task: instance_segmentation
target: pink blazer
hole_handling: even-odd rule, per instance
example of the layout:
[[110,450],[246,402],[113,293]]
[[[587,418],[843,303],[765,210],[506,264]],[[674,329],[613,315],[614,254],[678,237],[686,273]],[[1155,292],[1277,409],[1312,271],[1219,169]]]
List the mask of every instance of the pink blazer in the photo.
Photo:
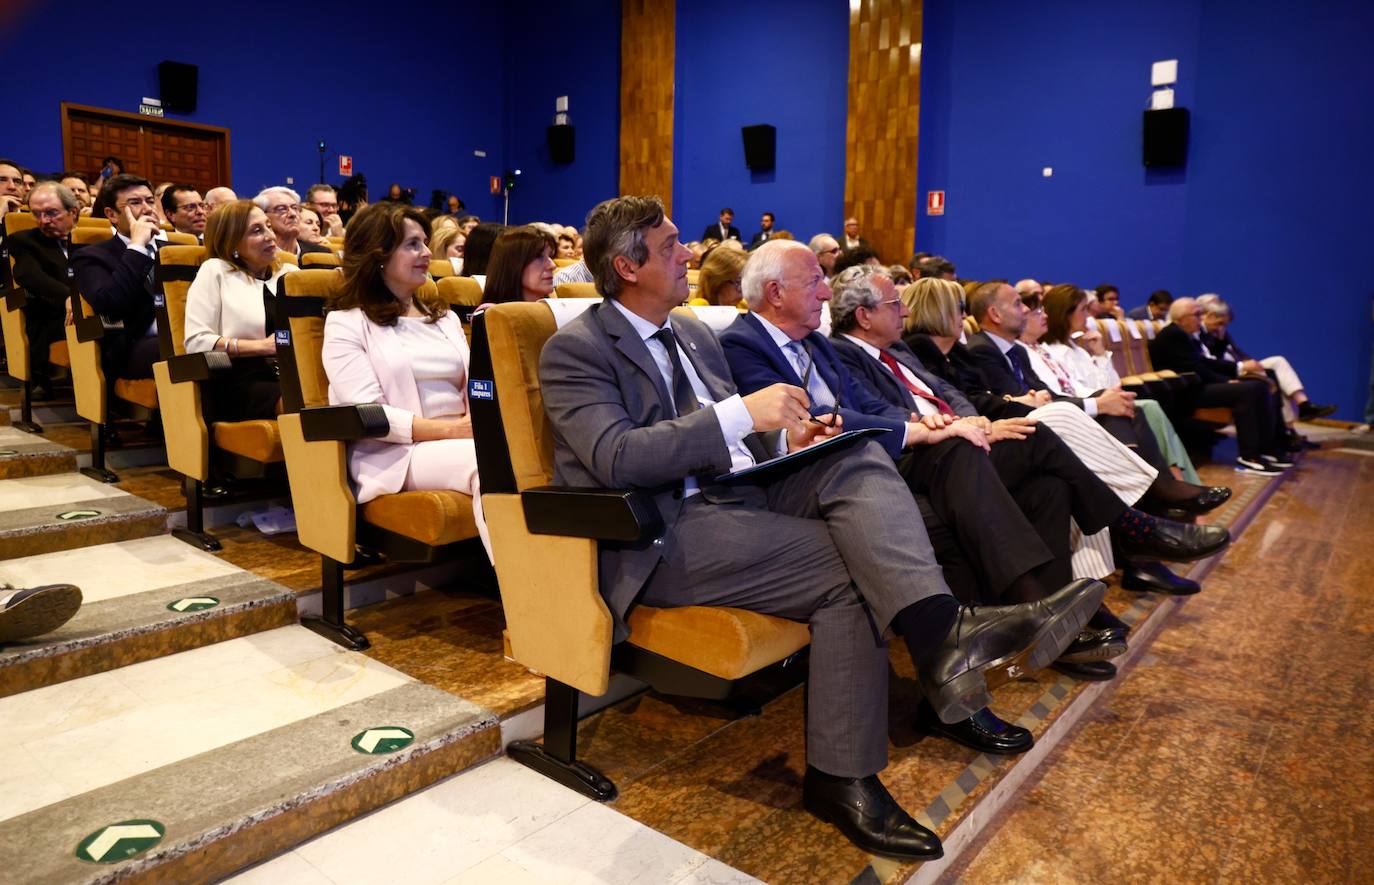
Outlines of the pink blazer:
[[[359,308],[327,313],[323,341],[323,363],[329,382],[330,404],[382,403],[390,423],[390,432],[384,438],[360,440],[350,446],[349,462],[359,504],[403,489],[413,448],[412,419],[423,414],[419,393],[408,356],[393,327],[374,325]],[[457,316],[451,310],[436,323],[459,351],[463,374],[457,381],[463,393],[466,408],[466,366],[469,356],[468,346]]]

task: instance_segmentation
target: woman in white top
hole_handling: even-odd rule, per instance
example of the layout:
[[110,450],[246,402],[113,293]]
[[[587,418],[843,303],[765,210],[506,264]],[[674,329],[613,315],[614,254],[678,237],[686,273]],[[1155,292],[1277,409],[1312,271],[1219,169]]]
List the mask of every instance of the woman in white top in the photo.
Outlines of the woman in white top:
[[491,555],[480,504],[476,456],[466,392],[467,343],[457,316],[432,290],[424,292],[430,260],[428,220],[417,210],[401,204],[379,203],[356,214],[347,227],[341,292],[330,305],[323,336],[323,362],[329,382],[329,399],[332,404],[381,403],[388,418],[391,431],[383,438],[361,440],[350,447],[349,464],[359,503],[404,490],[453,490],[472,495],[479,535]]
[[222,206],[209,218],[203,238],[208,255],[188,290],[185,321],[185,348],[188,353],[219,351],[229,354],[233,369],[216,377],[213,388],[212,420],[235,421],[273,417],[281,411],[280,391],[274,359],[276,352],[271,312],[276,280],[284,270],[265,213],[248,200],[241,200]]
[[[1105,389],[1119,386],[1121,381],[1099,332],[1087,327],[1087,296],[1083,289],[1066,284],[1054,286],[1045,293],[1041,312],[1031,316],[1022,338],[1031,354],[1032,364],[1047,386],[1073,396],[1086,397]],[[1135,405],[1144,415],[1163,455],[1169,464],[1179,468],[1189,483],[1198,484],[1200,480],[1186,449],[1163,408],[1153,399],[1136,398]]]

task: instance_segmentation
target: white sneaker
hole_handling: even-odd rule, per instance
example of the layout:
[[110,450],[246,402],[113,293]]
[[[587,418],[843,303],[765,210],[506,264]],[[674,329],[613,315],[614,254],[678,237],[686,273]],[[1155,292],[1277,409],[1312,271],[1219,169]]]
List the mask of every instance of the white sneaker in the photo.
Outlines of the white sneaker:
[[1370,433],[1371,427],[1369,424],[1361,424],[1352,428],[1350,432],[1356,434],[1366,434]]
[[1235,464],[1235,468],[1237,472],[1246,473],[1251,473],[1272,476],[1282,474],[1284,471],[1280,468],[1272,465],[1262,460],[1252,460],[1245,458],[1237,458]]

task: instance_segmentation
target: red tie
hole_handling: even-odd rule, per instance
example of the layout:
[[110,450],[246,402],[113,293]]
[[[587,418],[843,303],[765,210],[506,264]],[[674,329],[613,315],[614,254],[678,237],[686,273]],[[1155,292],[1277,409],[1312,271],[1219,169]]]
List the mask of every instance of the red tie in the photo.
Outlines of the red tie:
[[888,352],[879,350],[879,360],[890,369],[897,378],[907,389],[913,395],[929,402],[937,406],[939,411],[943,415],[954,416],[954,412],[947,402],[931,393],[925,391],[911,382],[901,370],[896,360]]

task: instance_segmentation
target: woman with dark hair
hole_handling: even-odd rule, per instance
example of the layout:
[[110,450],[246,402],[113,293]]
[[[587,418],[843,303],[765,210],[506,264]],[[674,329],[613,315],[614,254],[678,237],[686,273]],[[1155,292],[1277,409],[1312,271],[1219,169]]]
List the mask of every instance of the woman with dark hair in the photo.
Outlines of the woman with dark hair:
[[484,300],[490,304],[514,301],[535,301],[552,296],[555,265],[552,256],[557,244],[552,236],[532,226],[508,228],[497,239],[491,253],[484,289]]
[[479,534],[490,555],[490,547],[480,505],[477,467],[466,390],[466,368],[469,351],[459,320],[428,282],[430,226],[422,213],[403,204],[381,203],[359,213],[348,226],[345,240],[342,289],[329,306],[324,332],[323,355],[331,403],[381,403],[391,426],[387,436],[353,443],[348,461],[359,503],[404,490],[453,490],[472,495]]
[[461,275],[476,278],[479,284],[485,286],[488,264],[495,242],[504,229],[503,225],[492,223],[479,223],[467,232],[467,238],[464,248],[464,260]]
[[272,323],[275,282],[281,274],[296,267],[282,264],[266,214],[250,200],[239,200],[222,206],[208,220],[203,238],[208,258],[202,263],[187,293],[184,346],[188,353],[219,351],[229,354],[232,369],[226,374],[216,373],[212,391],[214,420],[235,421],[270,418],[281,412],[280,388],[274,361],[276,349]]

